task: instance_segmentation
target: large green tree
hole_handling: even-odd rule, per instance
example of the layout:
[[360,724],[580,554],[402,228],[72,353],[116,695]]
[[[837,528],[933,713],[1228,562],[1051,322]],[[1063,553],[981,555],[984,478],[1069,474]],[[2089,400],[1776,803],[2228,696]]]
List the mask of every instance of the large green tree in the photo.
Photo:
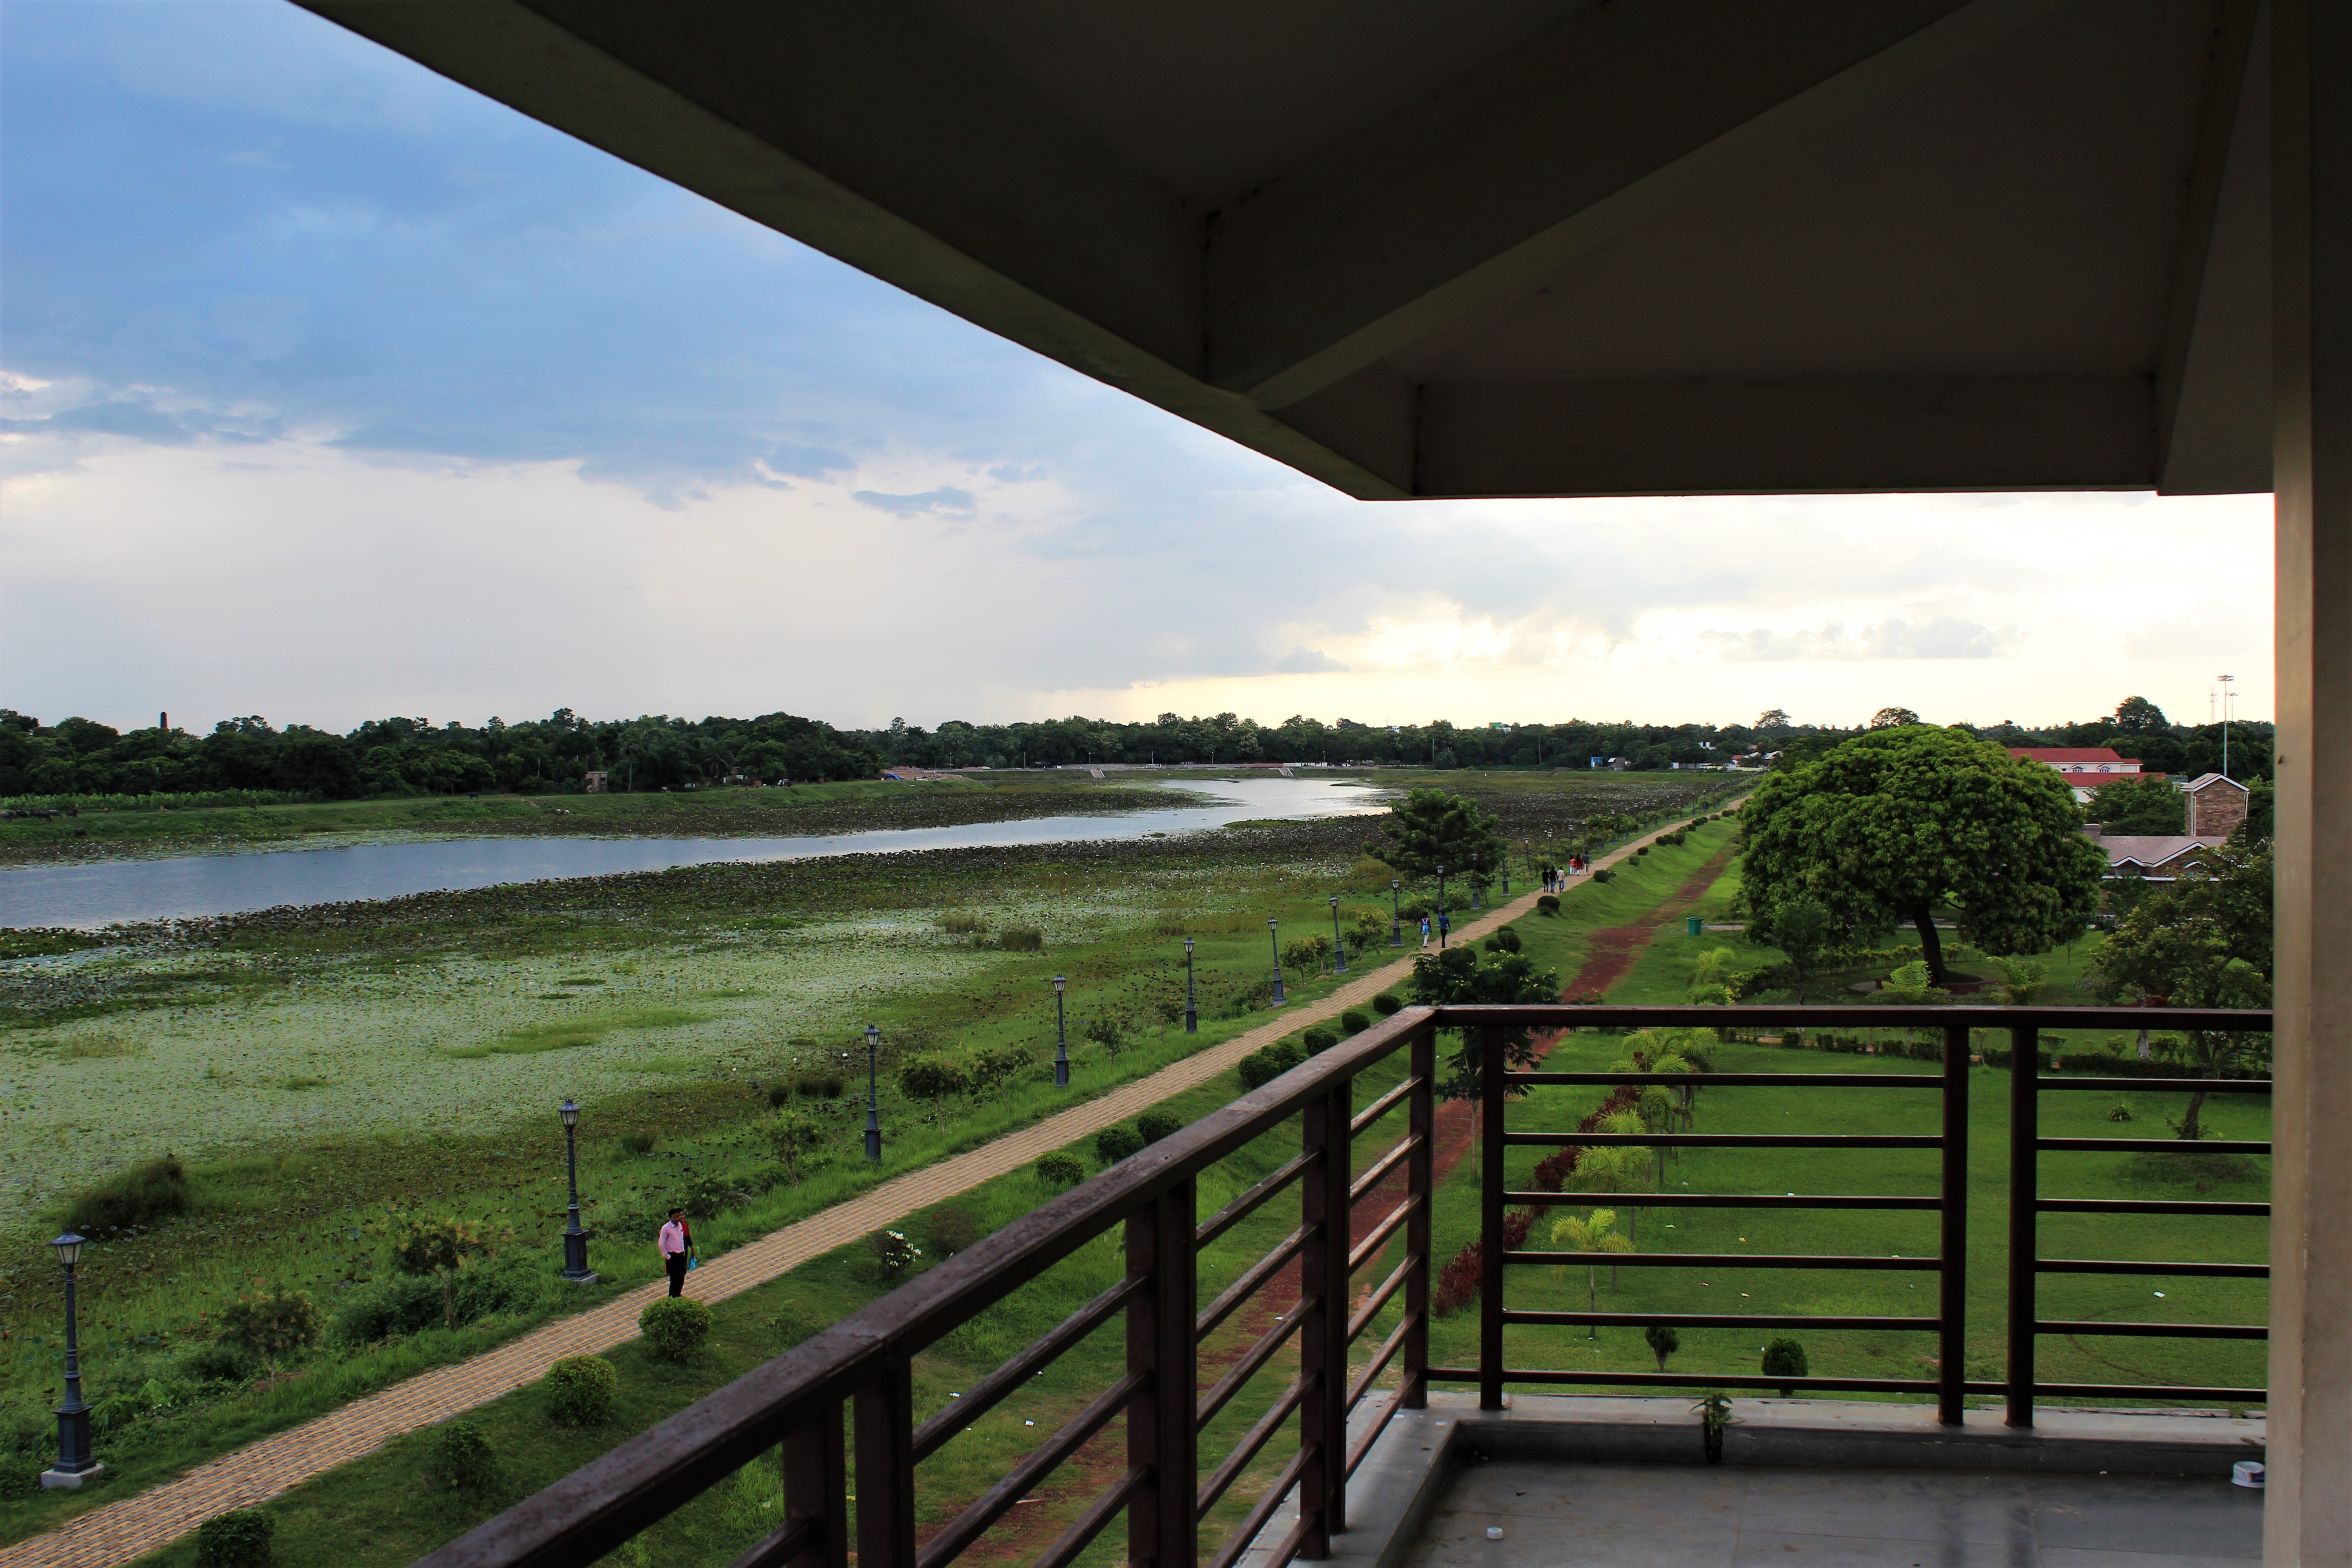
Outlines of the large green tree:
[[1369,846],[1371,853],[1403,875],[1417,879],[1433,877],[1443,867],[1449,876],[1466,878],[1471,872],[1474,855],[1483,877],[1503,865],[1509,847],[1494,816],[1471,798],[1433,787],[1413,788],[1381,825],[1387,843]]
[[2166,779],[2128,777],[2120,782],[2103,786],[2095,793],[2091,814],[2109,835],[2152,836],[2176,836],[2187,833],[2184,796]]
[[1935,918],[1948,910],[1969,942],[1991,953],[2038,953],[2081,935],[2096,907],[2105,855],[2080,832],[2084,816],[2054,771],[1959,731],[1906,725],[1857,735],[1820,758],[1769,773],[1741,815],[1745,890],[1753,909],[1767,912],[1801,895],[1819,900],[1840,927],[1886,931],[1906,922],[1915,927],[1934,981],[1948,978]]

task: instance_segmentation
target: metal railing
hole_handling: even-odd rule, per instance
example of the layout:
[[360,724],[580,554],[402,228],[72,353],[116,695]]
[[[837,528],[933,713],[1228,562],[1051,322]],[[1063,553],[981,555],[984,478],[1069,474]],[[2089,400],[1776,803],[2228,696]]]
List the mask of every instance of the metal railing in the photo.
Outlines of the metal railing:
[[[1123,1512],[1129,1561],[1168,1568],[1198,1563],[1201,1524],[1297,1417],[1288,1458],[1211,1556],[1212,1568],[1230,1568],[1290,1503],[1297,1518],[1273,1546],[1265,1568],[1325,1556],[1347,1523],[1347,1483],[1398,1410],[1423,1407],[1430,1382],[1472,1383],[1493,1409],[1509,1384],[1775,1388],[1934,1395],[1944,1422],[1958,1422],[1966,1394],[2007,1394],[2011,1425],[2030,1426],[2034,1395],[2254,1400],[2261,1390],[2036,1383],[2032,1346],[2044,1332],[2262,1338],[2259,1326],[2048,1322],[2034,1317],[2034,1280],[2048,1271],[2263,1276],[2263,1266],[2041,1258],[2032,1227],[2042,1212],[2266,1215],[2268,1205],[2041,1198],[2037,1158],[2045,1150],[2268,1152],[2266,1143],[2039,1137],[2038,1094],[2044,1089],[2265,1091],[2265,1080],[2042,1078],[2036,1069],[2039,1033],[2052,1027],[2269,1030],[2268,1014],[2068,1008],[1551,1006],[1408,1008],[1051,1201],[423,1560],[433,1568],[588,1563],[773,1449],[781,1451],[786,1515],[731,1568],[845,1568],[853,1545],[864,1568],[941,1568],[974,1544],[1049,1475],[1124,1416],[1125,1466],[1034,1563],[1065,1568]],[[1623,1203],[1625,1194],[1507,1190],[1507,1154],[1514,1146],[1614,1144],[1692,1148],[1933,1149],[1938,1155],[1935,1194],[1661,1194],[1656,1206],[1935,1212],[1941,1235],[1936,1257],[1561,1252],[1503,1247],[1508,1208]],[[1507,1366],[1503,1331],[1513,1324],[1900,1330],[1936,1333],[1940,1353],[1934,1379],[1564,1371]],[[1499,1030],[1566,1027],[1930,1026],[1944,1036],[1941,1069],[1924,1073],[1655,1073],[1503,1071]],[[1608,1313],[1515,1310],[1507,1303],[1508,1269],[1571,1260],[1630,1267],[1901,1270],[1935,1273],[1939,1293],[1934,1316]],[[1713,1090],[1767,1086],[1937,1094],[1937,1132],[1881,1135],[1516,1131],[1507,1125],[1510,1086],[1697,1084]],[[1438,1030],[1486,1031],[1479,1357],[1475,1367],[1429,1364]],[[2009,1377],[1999,1383],[1964,1378],[1969,1036],[1990,1027],[2013,1040]],[[1096,1331],[1124,1321],[1125,1367],[1108,1387],[925,1539],[917,1531],[916,1467]],[[910,1370],[920,1352],[1116,1227],[1124,1232],[1125,1276],[941,1410],[918,1421]],[[1199,1300],[1198,1254],[1294,1187],[1298,1224],[1205,1307]],[[1296,1261],[1299,1301],[1199,1393],[1203,1342]],[[1197,1177],[1295,1117],[1300,1151],[1205,1221],[1197,1215]],[[1297,1371],[1244,1435],[1203,1471],[1202,1432],[1296,1341]],[[1402,1077],[1360,1112],[1353,1106],[1358,1079],[1403,1052]],[[1402,1110],[1403,1135],[1357,1170],[1356,1138]],[[1396,1326],[1351,1372],[1350,1349],[1401,1297]],[[1354,1282],[1402,1235],[1404,1257],[1360,1299]],[[1402,1201],[1360,1223],[1353,1211],[1402,1172]]]

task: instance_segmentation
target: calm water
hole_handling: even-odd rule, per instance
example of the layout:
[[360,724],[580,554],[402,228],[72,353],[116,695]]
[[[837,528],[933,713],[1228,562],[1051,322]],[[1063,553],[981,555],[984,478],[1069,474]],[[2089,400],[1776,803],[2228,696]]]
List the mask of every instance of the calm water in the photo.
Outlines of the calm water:
[[1067,816],[934,828],[881,830],[833,836],[706,838],[475,838],[0,869],[0,926],[75,927],[228,913],[281,906],[389,899],[414,893],[725,862],[792,860],[843,854],[1134,838],[1211,828],[1247,819],[1299,819],[1383,810],[1373,790],[1319,780],[1269,778],[1174,784],[1169,788],[1206,796],[1202,805],[1106,816]]

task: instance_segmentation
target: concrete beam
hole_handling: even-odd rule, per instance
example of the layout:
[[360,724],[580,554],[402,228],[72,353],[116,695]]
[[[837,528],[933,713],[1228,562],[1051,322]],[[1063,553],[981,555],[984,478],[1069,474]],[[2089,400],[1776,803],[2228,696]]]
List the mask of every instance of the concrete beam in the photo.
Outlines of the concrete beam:
[[2061,0],[1824,0],[1760,7],[1744,0],[1653,0],[1589,8],[1532,46],[1287,174],[1214,217],[1209,237],[1209,381],[1281,409],[1457,321],[1520,294],[1560,266],[1733,174],[1984,48],[2064,3]]
[[1428,384],[1421,390],[1416,495],[1437,497],[1479,494],[1540,496],[2147,488],[2155,463],[2148,381],[2128,377],[1859,378],[1762,382],[1682,381],[1561,383],[1542,386]]

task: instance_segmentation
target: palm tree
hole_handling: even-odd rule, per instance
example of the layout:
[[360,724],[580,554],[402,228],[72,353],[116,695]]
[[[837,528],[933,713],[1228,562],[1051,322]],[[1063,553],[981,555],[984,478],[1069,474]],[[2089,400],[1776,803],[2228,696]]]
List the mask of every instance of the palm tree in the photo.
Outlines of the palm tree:
[[[1569,1215],[1554,1223],[1549,1237],[1555,1250],[1589,1255],[1601,1253],[1624,1254],[1637,1251],[1631,1240],[1616,1232],[1614,1211],[1597,1207],[1583,1220]],[[1588,1260],[1588,1311],[1597,1312],[1597,1261]],[[1566,1278],[1566,1265],[1554,1266],[1555,1278]],[[1586,1162],[1609,1150],[1588,1151]],[[1597,1323],[1591,1325],[1588,1338],[1597,1340]],[[1579,1173],[1581,1178],[1584,1165],[1580,1162]]]

